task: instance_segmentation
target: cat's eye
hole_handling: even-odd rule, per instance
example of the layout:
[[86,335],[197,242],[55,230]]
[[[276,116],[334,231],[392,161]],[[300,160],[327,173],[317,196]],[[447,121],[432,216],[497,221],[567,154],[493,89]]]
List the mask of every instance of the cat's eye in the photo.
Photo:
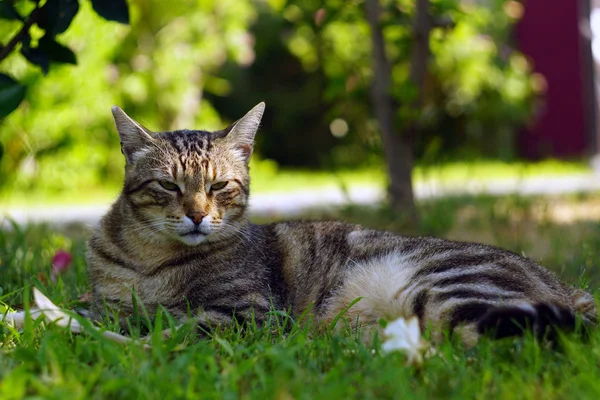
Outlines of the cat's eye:
[[161,180],[162,181],[158,181],[159,185],[165,189],[171,191],[179,191],[179,187],[178,185],[174,183],[169,181]]
[[228,181],[221,181],[223,182],[218,182],[211,184],[210,189],[213,190],[219,190],[224,188],[228,183]]

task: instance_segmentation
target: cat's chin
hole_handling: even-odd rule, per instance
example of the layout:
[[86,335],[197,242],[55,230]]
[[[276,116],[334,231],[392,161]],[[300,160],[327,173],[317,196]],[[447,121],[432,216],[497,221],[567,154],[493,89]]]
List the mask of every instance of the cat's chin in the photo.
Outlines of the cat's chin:
[[184,244],[190,246],[196,246],[206,241],[208,235],[204,234],[198,232],[198,233],[189,234],[183,235],[178,236],[178,240]]

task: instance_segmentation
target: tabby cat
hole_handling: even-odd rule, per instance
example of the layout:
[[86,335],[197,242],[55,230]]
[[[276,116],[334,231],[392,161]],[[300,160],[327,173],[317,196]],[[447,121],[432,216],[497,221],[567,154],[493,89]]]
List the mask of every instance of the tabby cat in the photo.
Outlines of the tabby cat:
[[363,298],[347,310],[345,316],[351,324],[360,323],[366,333],[378,328],[380,319],[417,316],[422,328],[430,327],[434,338],[440,339],[444,330],[459,335],[466,345],[473,345],[481,334],[488,333],[500,337],[517,334],[526,326],[539,335],[552,331],[551,327],[573,328],[578,313],[584,325],[595,324],[597,317],[595,300],[589,293],[563,283],[552,273],[530,260],[504,250],[481,244],[456,242],[428,237],[407,237],[338,222],[285,222],[256,226],[247,220],[249,189],[249,161],[265,105],[260,103],[227,129],[215,132],[184,130],[169,132],[151,132],[129,117],[117,106],[112,109],[126,161],[124,187],[119,197],[105,216],[89,242],[87,258],[96,308],[100,313],[119,308],[122,317],[134,312],[132,290],[151,313],[161,304],[174,316],[184,322],[191,315],[201,327],[208,329],[251,317],[264,322],[271,307],[288,311],[297,316],[307,309],[317,323],[328,324],[358,298]]

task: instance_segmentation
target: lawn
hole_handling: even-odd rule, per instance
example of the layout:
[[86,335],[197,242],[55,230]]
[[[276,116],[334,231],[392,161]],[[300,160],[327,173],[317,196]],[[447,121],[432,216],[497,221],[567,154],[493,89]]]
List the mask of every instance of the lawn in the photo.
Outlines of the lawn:
[[[420,366],[407,366],[402,353],[383,354],[378,338],[369,346],[362,345],[352,333],[316,333],[310,325],[299,325],[281,313],[273,313],[270,326],[219,331],[210,339],[196,339],[188,326],[176,332],[171,338],[163,339],[159,334],[164,327],[172,325],[167,317],[148,321],[142,316],[132,330],[133,336],[140,335],[140,325],[152,334],[152,348],[146,349],[137,344],[121,345],[91,334],[74,335],[57,326],[35,322],[20,333],[0,323],[0,398],[112,398],[227,398],[324,399],[345,398],[530,398],[534,399],[600,398],[600,330],[594,331],[587,341],[571,336],[562,338],[558,348],[553,349],[528,337],[493,342],[486,339],[469,351],[456,343],[446,342]],[[571,283],[588,288],[597,295],[600,284],[600,269],[597,265],[600,240],[600,194],[551,198],[489,197],[443,199],[421,203],[422,222],[416,233],[493,243],[530,256],[553,269]],[[72,226],[59,231],[46,226],[16,227],[10,232],[0,232],[0,301],[14,306],[30,301],[29,283],[38,286],[56,303],[66,308],[81,306],[77,298],[89,291],[84,258],[87,228]],[[340,218],[384,229],[401,230],[399,223],[387,208],[350,208],[311,217]],[[55,283],[49,278],[52,255],[62,248],[74,256],[72,266]]]

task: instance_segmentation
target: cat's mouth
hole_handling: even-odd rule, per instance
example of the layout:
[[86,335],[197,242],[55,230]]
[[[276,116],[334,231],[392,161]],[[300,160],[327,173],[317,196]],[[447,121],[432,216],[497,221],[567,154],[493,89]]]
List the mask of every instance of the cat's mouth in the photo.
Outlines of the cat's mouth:
[[190,246],[194,246],[198,245],[206,240],[210,233],[200,229],[201,228],[195,228],[184,233],[179,233],[179,240],[185,244]]
[[207,236],[203,233],[198,231],[190,231],[192,232],[185,233],[180,235],[180,236],[185,237],[205,236]]
[[180,236],[185,237],[192,237],[209,236],[207,235],[211,232],[205,232],[199,227],[197,227],[185,233],[181,234],[180,235]]

